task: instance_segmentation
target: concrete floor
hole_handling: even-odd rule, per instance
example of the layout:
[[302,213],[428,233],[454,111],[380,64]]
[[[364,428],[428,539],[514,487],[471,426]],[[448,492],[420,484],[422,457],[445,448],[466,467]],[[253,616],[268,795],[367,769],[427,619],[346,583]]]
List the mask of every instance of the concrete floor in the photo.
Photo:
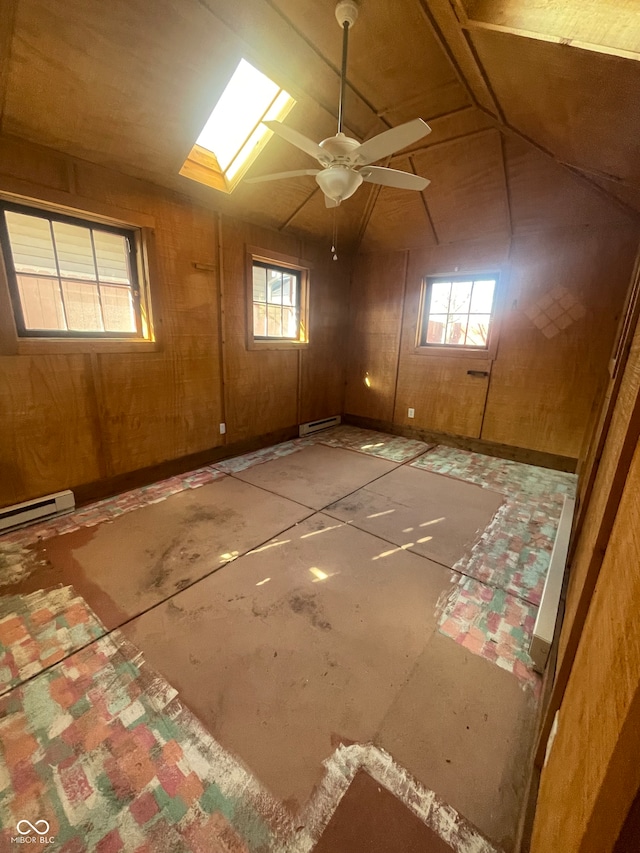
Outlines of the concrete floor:
[[[503,495],[466,482],[342,448],[316,445],[229,474],[194,491],[185,491],[97,526],[45,540],[36,550],[42,565],[10,592],[23,592],[58,583],[72,584],[109,629],[118,627],[170,684],[221,745],[240,760],[293,815],[299,813],[324,775],[323,765],[339,744],[372,743],[387,751],[419,781],[450,804],[508,853],[513,850],[526,781],[536,707],[535,692],[505,671],[438,632],[439,608],[452,589],[452,570],[476,542],[503,502]],[[392,850],[397,846],[356,846],[349,839],[352,809],[371,810],[375,792],[364,773],[329,827],[317,851]],[[410,817],[404,850],[444,851],[450,848],[416,828]],[[402,812],[389,804],[389,840],[402,837],[392,823],[403,823]]]

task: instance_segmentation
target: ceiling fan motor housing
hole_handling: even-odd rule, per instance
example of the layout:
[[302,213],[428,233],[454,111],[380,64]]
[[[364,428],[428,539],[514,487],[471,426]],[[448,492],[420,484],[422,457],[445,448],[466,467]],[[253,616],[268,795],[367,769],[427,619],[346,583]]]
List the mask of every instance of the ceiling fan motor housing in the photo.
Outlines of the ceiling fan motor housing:
[[340,26],[343,27],[345,23],[348,23],[351,28],[357,19],[359,10],[358,3],[354,2],[354,0],[341,0],[337,3],[335,12],[336,18]]

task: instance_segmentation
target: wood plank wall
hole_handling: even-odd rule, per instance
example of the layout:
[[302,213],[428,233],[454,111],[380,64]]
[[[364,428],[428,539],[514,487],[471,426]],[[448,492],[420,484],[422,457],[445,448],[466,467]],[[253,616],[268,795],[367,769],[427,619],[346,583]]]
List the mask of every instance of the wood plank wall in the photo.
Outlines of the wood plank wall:
[[[342,324],[347,299],[348,261],[332,262],[326,248],[229,219],[170,191],[55,152],[6,137],[0,140],[0,190],[46,201],[61,200],[89,214],[101,212],[107,206],[123,211],[121,217],[152,216],[154,251],[151,286],[159,343],[140,351],[73,351],[53,343],[37,344],[32,353],[0,354],[0,505],[6,505],[63,489],[103,481],[140,469],[295,426],[302,420],[339,413],[342,409]],[[245,248],[247,244],[312,260],[310,346],[303,352],[247,352],[245,346]],[[0,353],[11,352],[12,333],[6,317],[0,325]],[[226,419],[228,433],[221,437],[218,425]]]
[[[624,825],[640,786],[640,647],[637,612],[640,605],[640,538],[637,521],[640,516],[640,447],[637,447],[628,474],[615,521],[558,718],[558,728],[541,781],[531,849],[533,853],[561,850],[565,853],[607,853],[613,849]],[[632,812],[630,822],[636,820]]]
[[[430,226],[383,229],[384,221],[397,221],[398,192],[382,189],[366,230],[353,272],[350,346],[345,413],[407,428],[445,433],[578,459],[592,411],[606,382],[608,364],[640,236],[640,221],[519,140],[503,140],[503,162],[495,161],[500,147],[496,130],[465,138],[468,176],[464,186],[449,180],[429,148],[419,171],[433,179],[423,198]],[[498,316],[499,338],[496,357],[451,357],[415,351],[421,282],[427,274],[501,270],[504,284]],[[536,305],[549,297],[572,305],[573,314],[561,329],[540,330],[531,319]],[[362,383],[367,370],[372,377],[370,390]],[[469,370],[488,372],[487,378],[468,375]],[[415,408],[415,418],[408,418],[408,407]],[[436,151],[449,151],[447,142]]]

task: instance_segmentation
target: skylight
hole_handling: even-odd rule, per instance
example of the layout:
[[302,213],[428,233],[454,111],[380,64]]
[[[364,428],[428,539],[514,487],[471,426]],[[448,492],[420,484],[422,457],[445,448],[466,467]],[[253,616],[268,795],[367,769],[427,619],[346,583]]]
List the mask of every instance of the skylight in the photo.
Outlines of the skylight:
[[296,102],[288,93],[242,58],[214,108],[182,168],[180,174],[226,192],[231,192],[258,155],[272,134],[262,122],[266,120],[282,120]]

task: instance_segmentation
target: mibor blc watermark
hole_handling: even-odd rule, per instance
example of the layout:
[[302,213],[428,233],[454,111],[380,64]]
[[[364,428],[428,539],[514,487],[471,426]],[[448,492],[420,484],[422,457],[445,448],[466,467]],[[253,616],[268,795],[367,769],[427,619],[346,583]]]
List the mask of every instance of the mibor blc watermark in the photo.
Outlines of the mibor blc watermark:
[[42,845],[51,843],[55,840],[54,837],[49,835],[50,827],[49,822],[43,819],[38,820],[33,823],[25,819],[17,822],[16,828],[18,835],[11,837],[11,843],[20,844]]

